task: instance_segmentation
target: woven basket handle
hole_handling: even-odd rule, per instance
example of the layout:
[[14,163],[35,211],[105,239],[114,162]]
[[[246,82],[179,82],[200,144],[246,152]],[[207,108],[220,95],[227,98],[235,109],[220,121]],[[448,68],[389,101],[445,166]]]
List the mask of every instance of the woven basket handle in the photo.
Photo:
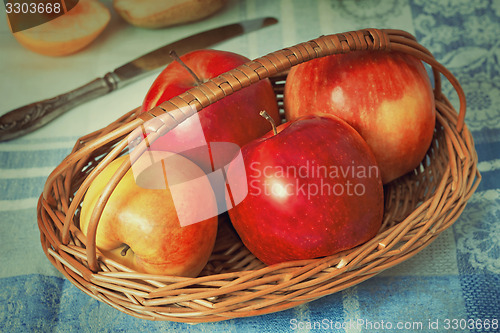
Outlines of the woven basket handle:
[[460,103],[459,115],[456,125],[458,131],[463,130],[466,106],[465,95],[458,81],[444,66],[437,62],[430,52],[416,41],[415,37],[405,31],[388,29],[364,29],[360,30],[324,36],[316,39],[274,52],[244,64],[185,92],[165,102],[139,117],[145,122],[168,112],[172,117],[172,124],[167,124],[168,127],[173,127],[195,113],[219,100],[256,82],[285,71],[298,64],[320,57],[336,54],[362,50],[399,51],[409,54],[429,64],[433,68],[435,84],[435,97],[438,101],[442,98],[439,72],[448,79],[455,89],[458,95]]
[[[433,70],[435,86],[434,96],[437,101],[445,98],[441,93],[440,74],[444,75],[450,82],[456,90],[460,101],[460,110],[456,122],[456,128],[460,132],[464,125],[466,103],[464,93],[456,78],[442,65],[437,62],[430,52],[416,41],[415,37],[405,31],[393,30],[365,29],[361,30],[325,36],[271,53],[255,60],[246,63],[185,92],[140,115],[132,121],[118,129],[109,139],[118,135],[128,135],[133,128],[145,126],[149,134],[148,141],[152,142],[197,112],[221,99],[254,83],[284,72],[296,65],[317,58],[330,55],[360,50],[399,51],[407,53],[429,64]],[[134,162],[148,147],[145,139],[139,146],[131,152],[130,159],[123,163],[110,180],[108,185],[96,204],[88,227],[87,244],[87,256],[89,267],[92,271],[98,271],[98,263],[96,249],[96,229],[105,205],[115,187]],[[70,213],[65,222],[63,233],[63,244],[68,244],[70,220],[87,187],[97,174],[102,169],[128,145],[126,139],[119,143],[85,180],[70,206]],[[61,170],[55,170],[50,179],[54,178]],[[49,191],[51,187],[46,187],[45,191]]]

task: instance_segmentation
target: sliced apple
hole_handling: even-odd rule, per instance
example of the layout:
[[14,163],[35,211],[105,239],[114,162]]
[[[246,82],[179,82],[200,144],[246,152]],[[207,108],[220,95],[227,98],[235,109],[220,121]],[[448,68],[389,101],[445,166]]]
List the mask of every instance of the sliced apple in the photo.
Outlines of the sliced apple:
[[41,54],[51,56],[65,56],[79,51],[88,45],[98,37],[108,24],[111,17],[109,9],[97,0],[80,0],[75,7],[74,7],[65,14],[45,23],[32,28],[20,31],[13,34],[19,43],[31,51]]
[[148,0],[144,1],[138,0],[113,0],[113,5],[117,13],[126,21],[135,26],[145,28],[160,28],[200,20],[209,16],[217,12],[226,4],[227,0]]

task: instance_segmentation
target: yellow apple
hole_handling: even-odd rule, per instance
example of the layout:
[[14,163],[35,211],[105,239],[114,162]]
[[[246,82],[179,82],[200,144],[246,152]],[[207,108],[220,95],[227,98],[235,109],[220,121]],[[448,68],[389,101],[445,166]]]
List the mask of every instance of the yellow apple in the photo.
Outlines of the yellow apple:
[[[197,165],[180,155],[167,152],[146,152],[133,165],[118,184],[105,206],[97,227],[96,238],[96,246],[106,256],[137,271],[155,274],[196,277],[206,264],[214,246],[217,230],[217,211],[215,195],[205,174]],[[112,176],[129,155],[124,155],[111,162],[96,178],[88,189],[82,204],[80,226],[82,231],[86,236],[91,214],[99,197]],[[206,218],[200,222],[200,216]],[[204,207],[200,214],[200,206]]]
[[111,16],[110,12],[106,6],[96,0],[80,0],[76,5],[65,14],[43,24],[24,30],[16,32],[13,35],[21,45],[30,50],[37,53],[50,56],[65,56],[80,51],[97,38],[103,31],[110,21]]

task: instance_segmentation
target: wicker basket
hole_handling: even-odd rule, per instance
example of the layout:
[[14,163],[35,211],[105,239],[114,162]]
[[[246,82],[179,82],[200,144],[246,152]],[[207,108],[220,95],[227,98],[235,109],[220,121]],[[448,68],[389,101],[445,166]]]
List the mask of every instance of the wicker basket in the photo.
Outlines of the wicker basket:
[[[436,61],[426,49],[416,42],[415,37],[403,31],[367,29],[326,36],[269,54],[230,71],[166,102],[140,117],[136,108],[105,128],[78,139],[73,150],[48,178],[37,207],[42,246],[47,257],[60,272],[85,293],[121,311],[139,318],[193,323],[217,321],[240,317],[260,315],[287,309],[339,291],[359,283],[413,256],[429,244],[458,218],[480,181],[480,175],[477,170],[477,157],[470,132],[464,124],[465,108],[465,97],[460,85],[450,72]],[[409,53],[432,66],[435,86],[435,98],[437,117],[434,140],[422,164],[413,172],[385,186],[385,214],[382,228],[376,237],[361,246],[332,256],[311,260],[303,260],[265,266],[246,249],[232,229],[226,215],[222,215],[215,248],[209,262],[198,278],[152,275],[135,272],[100,254],[95,245],[95,235],[98,219],[91,220],[88,240],[78,229],[81,202],[90,183],[103,168],[128,148],[127,135],[136,128],[166,111],[172,112],[171,124],[161,123],[157,130],[161,134],[208,105],[261,79],[270,78],[282,108],[282,94],[287,72],[292,66],[322,56],[365,49],[376,50],[395,50]],[[457,92],[461,104],[459,114],[441,92],[441,73],[449,80]],[[107,186],[103,199],[96,209],[99,217],[106,200],[121,178],[130,167],[131,162],[128,158]],[[187,107],[192,113],[186,114],[179,111]]]

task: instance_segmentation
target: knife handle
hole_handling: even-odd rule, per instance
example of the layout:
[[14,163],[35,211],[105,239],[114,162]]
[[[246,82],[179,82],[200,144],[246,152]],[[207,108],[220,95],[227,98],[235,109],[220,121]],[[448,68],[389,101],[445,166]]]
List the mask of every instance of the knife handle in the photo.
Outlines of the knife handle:
[[110,72],[105,75],[69,92],[47,99],[23,106],[9,112],[0,117],[0,141],[5,141],[33,131],[41,127],[72,108],[83,103],[108,93],[114,90],[118,87],[119,80],[113,72]]

